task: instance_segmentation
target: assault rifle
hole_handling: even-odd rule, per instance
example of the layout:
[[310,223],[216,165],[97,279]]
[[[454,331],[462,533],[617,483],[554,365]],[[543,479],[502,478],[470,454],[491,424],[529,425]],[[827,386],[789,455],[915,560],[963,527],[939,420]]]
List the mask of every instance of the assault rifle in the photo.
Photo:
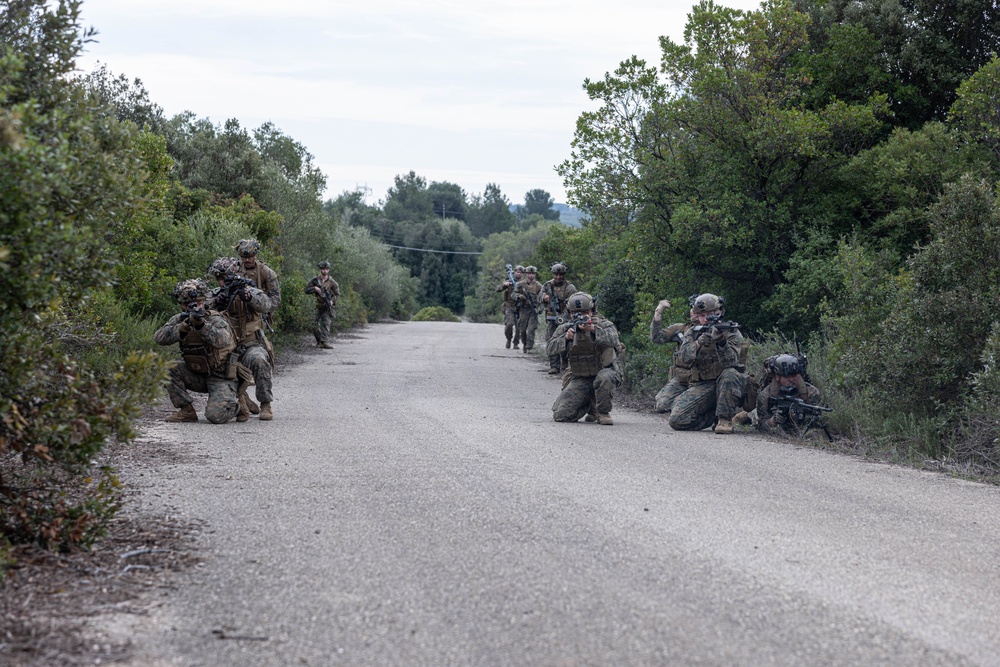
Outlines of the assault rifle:
[[511,285],[511,293],[518,287],[518,282],[515,278],[513,268],[511,264],[506,264],[505,266],[507,278]]
[[322,285],[318,285],[321,289],[322,295],[326,308],[332,312],[334,310],[334,306],[331,293],[329,291],[326,287]]
[[590,315],[584,312],[576,312],[571,315],[569,319],[561,318],[556,319],[558,324],[562,324],[568,322],[572,323],[574,330],[577,331],[583,326],[589,326],[592,322]]
[[696,339],[703,334],[711,334],[713,329],[727,332],[740,330],[740,324],[734,321],[721,321],[721,315],[716,314],[708,316],[706,325],[697,325],[691,328]]
[[561,303],[559,298],[551,289],[546,293],[550,296],[547,307],[549,312],[546,316],[546,321],[553,321],[558,324],[562,323],[559,314],[561,311]]
[[220,289],[215,298],[214,303],[215,309],[221,312],[226,312],[229,308],[235,298],[243,293],[247,287],[256,287],[255,280],[234,274],[226,274],[224,278],[224,285]]
[[821,428],[829,440],[833,440],[822,418],[824,413],[834,411],[830,408],[808,403],[804,400],[795,396],[784,394],[780,396],[772,396],[768,398],[768,409],[773,412],[781,413],[788,418],[788,423],[793,423],[800,429],[800,434],[804,435],[813,427]]

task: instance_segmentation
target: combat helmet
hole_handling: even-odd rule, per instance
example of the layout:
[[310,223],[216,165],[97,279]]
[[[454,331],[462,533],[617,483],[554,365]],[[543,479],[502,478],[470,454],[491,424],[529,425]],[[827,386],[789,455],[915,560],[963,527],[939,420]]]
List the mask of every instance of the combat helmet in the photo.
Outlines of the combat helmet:
[[514,271],[524,273],[526,269],[523,265],[517,265],[514,267]]
[[689,302],[693,311],[698,314],[708,313],[717,310],[725,311],[725,302],[723,297],[708,293],[690,297]]
[[567,269],[566,265],[560,262],[556,262],[558,263],[553,264],[550,270],[552,274],[567,274]]
[[239,262],[238,258],[228,257],[219,257],[212,263],[208,269],[208,274],[215,278],[221,278],[229,274],[234,274],[238,272]]
[[788,354],[781,354],[774,358],[771,364],[771,368],[776,375],[788,377],[789,376],[803,373],[804,369],[799,357]]
[[594,300],[592,296],[583,292],[576,292],[568,297],[567,302],[567,307],[570,312],[590,312],[593,308],[594,304]]
[[178,302],[187,303],[206,298],[208,291],[206,283],[200,279],[191,279],[178,282],[173,293]]
[[248,239],[243,239],[237,242],[234,248],[237,252],[239,256],[244,258],[257,255],[261,247],[259,242],[253,238]]
[[537,267],[533,266],[534,265],[530,265],[526,267],[525,268],[525,273],[537,273]]
[[322,269],[330,269],[331,265],[329,261],[323,260],[317,264],[317,268]]

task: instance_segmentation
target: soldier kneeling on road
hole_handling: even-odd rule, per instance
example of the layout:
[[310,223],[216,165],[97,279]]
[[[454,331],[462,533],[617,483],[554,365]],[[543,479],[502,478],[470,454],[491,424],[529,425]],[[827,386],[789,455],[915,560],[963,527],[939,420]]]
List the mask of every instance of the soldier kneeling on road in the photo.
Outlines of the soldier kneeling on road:
[[568,370],[564,377],[563,387],[552,408],[555,422],[574,422],[585,416],[587,421],[595,421],[602,425],[614,425],[610,415],[615,390],[622,383],[621,354],[623,350],[617,330],[611,321],[596,313],[593,299],[589,294],[578,292],[569,296],[567,303],[569,318],[556,329],[548,343],[546,351],[550,358],[566,355]]
[[238,409],[236,367],[229,368],[230,353],[235,349],[234,335],[228,322],[220,313],[205,309],[207,286],[201,279],[180,281],[173,292],[183,311],[174,316],[153,335],[159,345],[179,344],[183,361],[173,366],[169,372],[169,379],[166,387],[171,403],[179,410],[165,419],[171,422],[195,422],[199,419],[189,391],[209,394],[204,416],[212,423],[224,423],[236,417]]

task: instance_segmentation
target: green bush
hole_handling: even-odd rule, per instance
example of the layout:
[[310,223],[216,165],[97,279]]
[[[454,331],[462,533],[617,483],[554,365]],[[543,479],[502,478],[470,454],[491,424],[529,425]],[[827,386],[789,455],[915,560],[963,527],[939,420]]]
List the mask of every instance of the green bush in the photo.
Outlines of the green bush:
[[411,319],[411,321],[434,321],[457,322],[461,321],[453,312],[446,308],[441,306],[426,307],[417,312]]

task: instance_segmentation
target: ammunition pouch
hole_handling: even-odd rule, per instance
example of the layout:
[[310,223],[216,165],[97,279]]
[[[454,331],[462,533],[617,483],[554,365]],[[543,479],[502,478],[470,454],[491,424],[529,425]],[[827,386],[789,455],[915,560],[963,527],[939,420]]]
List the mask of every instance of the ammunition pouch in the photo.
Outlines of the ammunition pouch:
[[197,374],[209,375],[212,370],[210,360],[207,355],[185,354],[182,357],[185,364],[191,371]]

